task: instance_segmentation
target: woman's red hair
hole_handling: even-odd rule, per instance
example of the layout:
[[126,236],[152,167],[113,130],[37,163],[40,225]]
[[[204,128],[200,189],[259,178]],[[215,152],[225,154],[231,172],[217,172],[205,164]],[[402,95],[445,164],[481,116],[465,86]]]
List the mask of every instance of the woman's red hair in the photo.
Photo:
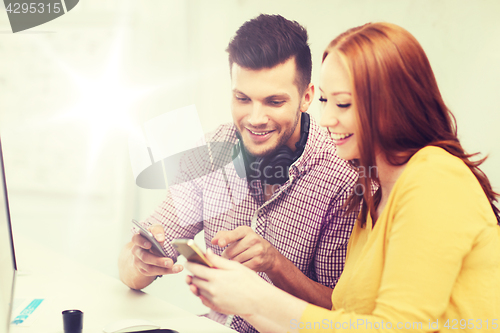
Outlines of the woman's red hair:
[[[487,177],[478,167],[486,158],[475,161],[470,160],[477,154],[466,154],[457,137],[456,120],[444,103],[428,59],[418,41],[406,30],[396,25],[385,23],[370,23],[349,30],[335,38],[329,45],[323,55],[323,61],[330,52],[337,52],[345,59],[354,87],[353,96],[358,112],[358,118],[361,128],[359,144],[360,155],[359,166],[366,170],[375,165],[375,148],[386,156],[387,161],[395,166],[405,164],[419,149],[430,145],[440,147],[462,160],[471,170],[478,180],[490,203],[500,224],[500,211],[494,204],[497,200],[498,194],[494,192]],[[366,190],[360,195],[353,193],[349,200],[349,211],[354,211],[362,202],[362,208],[360,218],[364,226],[368,211],[374,212],[380,200],[380,190],[373,194],[371,190]],[[365,189],[370,189],[372,182],[378,183],[377,174],[366,177],[359,177],[358,181]]]

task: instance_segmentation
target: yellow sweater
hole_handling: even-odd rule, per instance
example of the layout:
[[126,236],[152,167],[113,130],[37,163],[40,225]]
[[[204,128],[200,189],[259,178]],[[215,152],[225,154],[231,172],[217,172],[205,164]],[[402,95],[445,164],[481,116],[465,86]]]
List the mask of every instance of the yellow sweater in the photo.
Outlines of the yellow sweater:
[[292,328],[303,328],[302,332],[366,332],[370,331],[411,332],[500,332],[500,229],[490,205],[476,178],[463,162],[440,148],[434,147],[424,147],[412,157],[391,192],[387,204],[373,229],[371,219],[363,229],[357,221],[348,245],[345,269],[332,295],[333,308],[332,312],[309,304],[299,322],[290,322]]

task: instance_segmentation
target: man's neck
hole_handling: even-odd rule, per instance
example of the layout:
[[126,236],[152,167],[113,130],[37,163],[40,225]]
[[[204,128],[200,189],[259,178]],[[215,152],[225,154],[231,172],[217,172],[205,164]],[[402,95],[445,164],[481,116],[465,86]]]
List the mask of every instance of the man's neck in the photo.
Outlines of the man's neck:
[[293,133],[288,140],[285,145],[291,149],[294,153],[297,149],[296,144],[298,143],[301,137],[302,131],[302,119],[303,115],[304,114],[300,113],[298,122],[295,128]]
[[271,184],[263,184],[264,197],[265,201],[266,202],[271,199],[272,196],[275,192],[281,185],[279,184],[269,185]]

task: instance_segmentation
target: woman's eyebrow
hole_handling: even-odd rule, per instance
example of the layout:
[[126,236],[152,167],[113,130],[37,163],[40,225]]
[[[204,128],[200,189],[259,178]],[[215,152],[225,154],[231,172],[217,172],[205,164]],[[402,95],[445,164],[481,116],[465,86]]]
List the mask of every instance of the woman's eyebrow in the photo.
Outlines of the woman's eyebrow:
[[[329,95],[331,95],[335,96],[341,94],[345,94],[352,95],[352,93],[348,91],[341,91],[337,92],[334,92]],[[322,87],[318,87],[319,90],[324,93],[324,91],[320,88]]]

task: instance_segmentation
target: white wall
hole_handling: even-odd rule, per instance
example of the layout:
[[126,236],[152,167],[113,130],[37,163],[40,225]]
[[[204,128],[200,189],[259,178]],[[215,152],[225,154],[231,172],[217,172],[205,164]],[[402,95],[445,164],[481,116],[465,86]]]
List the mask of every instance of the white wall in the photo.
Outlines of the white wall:
[[[178,107],[196,103],[204,131],[212,130],[218,123],[231,121],[229,110],[229,75],[225,49],[230,38],[243,22],[261,13],[277,13],[299,22],[308,28],[313,56],[313,83],[317,84],[321,55],[329,41],[348,28],[371,21],[387,21],[401,25],[415,35],[427,52],[445,100],[457,118],[460,138],[468,152],[480,151],[490,156],[483,168],[496,189],[500,191],[500,130],[500,102],[498,98],[500,70],[500,1],[417,0],[349,1],[255,1],[150,0],[146,1],[116,0],[81,0],[74,10],[54,21],[22,33],[11,34],[6,13],[0,10],[0,130],[4,147],[14,232],[31,238],[108,274],[117,276],[116,260],[119,250],[129,237],[129,219],[146,217],[164,195],[163,190],[143,190],[134,185],[127,149],[127,131],[139,129],[144,121]],[[182,277],[170,280],[161,279],[149,290],[196,313],[204,310],[185,288]],[[318,118],[319,104],[316,100],[309,112]]]

